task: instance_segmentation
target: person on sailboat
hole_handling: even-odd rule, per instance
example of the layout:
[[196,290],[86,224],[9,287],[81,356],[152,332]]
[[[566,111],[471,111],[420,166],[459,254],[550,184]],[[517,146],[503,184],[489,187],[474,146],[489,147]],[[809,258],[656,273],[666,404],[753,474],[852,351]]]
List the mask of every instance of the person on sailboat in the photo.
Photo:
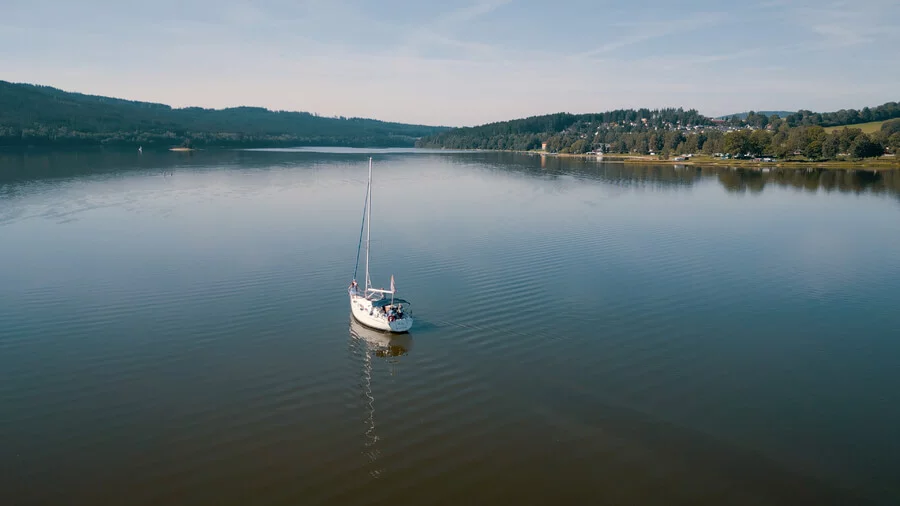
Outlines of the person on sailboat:
[[353,294],[357,294],[357,281],[354,279],[351,283],[350,287],[350,292]]

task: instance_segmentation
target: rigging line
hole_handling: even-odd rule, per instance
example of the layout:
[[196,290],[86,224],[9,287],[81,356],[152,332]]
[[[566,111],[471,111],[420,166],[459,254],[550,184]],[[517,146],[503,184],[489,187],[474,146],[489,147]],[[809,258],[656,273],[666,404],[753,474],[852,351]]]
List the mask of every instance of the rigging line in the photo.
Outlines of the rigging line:
[[357,280],[358,267],[361,247],[362,239],[365,223],[366,210],[368,205],[368,194],[370,190],[369,185],[370,187],[371,182],[367,182],[367,189],[363,212],[363,219],[361,225],[360,237],[358,245],[356,263],[354,271],[353,280]]

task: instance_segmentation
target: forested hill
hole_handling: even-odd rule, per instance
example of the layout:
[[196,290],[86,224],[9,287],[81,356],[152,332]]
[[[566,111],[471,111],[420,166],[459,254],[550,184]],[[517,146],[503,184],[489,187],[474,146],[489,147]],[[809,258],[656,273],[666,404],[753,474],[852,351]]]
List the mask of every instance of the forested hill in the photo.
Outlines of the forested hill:
[[[712,119],[704,116],[693,110],[686,111],[680,108],[655,110],[643,109],[616,110],[602,113],[590,114],[577,114],[561,113],[531,117],[470,127],[458,128],[438,133],[417,141],[417,147],[437,147],[461,149],[507,149],[524,150],[541,148],[542,143],[560,134],[571,133],[583,138],[603,130],[634,131],[689,127],[712,124]],[[550,150],[558,149],[551,145]],[[581,151],[580,146],[576,151]]]
[[120,144],[167,147],[178,146],[221,146],[244,147],[318,145],[366,147],[394,147],[413,146],[418,138],[443,131],[447,128],[386,122],[360,118],[330,118],[304,112],[273,111],[256,107],[238,107],[218,110],[195,107],[175,108],[166,105],[67,92],[51,87],[0,81],[0,146]]
[[[876,107],[825,113],[818,113],[802,110],[782,118],[777,115],[768,116],[750,111],[741,118],[736,115],[725,120],[706,117],[694,110],[672,109],[651,110],[647,109],[610,111],[606,113],[577,115],[561,113],[449,130],[419,139],[416,146],[432,148],[524,150],[543,149],[552,152],[580,154],[593,152],[655,154],[666,157],[674,153],[728,153],[736,155],[771,154],[780,158],[788,156],[803,156],[809,159],[831,159],[843,153],[858,157],[879,156],[886,151],[900,152],[900,118],[900,106],[894,101]],[[852,125],[884,121],[877,132],[865,134]],[[850,125],[849,129],[827,135],[824,126]],[[753,142],[748,141],[753,132]]]
[[[783,118],[787,116],[795,113],[797,111],[756,111],[755,114],[763,115],[768,116],[776,115]],[[736,113],[717,117],[717,119],[721,119],[723,120],[730,119],[736,117],[739,119],[746,119],[751,111]]]
[[895,119],[900,117],[900,103],[894,102],[888,102],[882,105],[874,107],[865,107],[861,110],[849,109],[844,109],[834,112],[818,113],[807,110],[801,110],[784,118],[790,126],[818,126],[827,127],[857,124]]

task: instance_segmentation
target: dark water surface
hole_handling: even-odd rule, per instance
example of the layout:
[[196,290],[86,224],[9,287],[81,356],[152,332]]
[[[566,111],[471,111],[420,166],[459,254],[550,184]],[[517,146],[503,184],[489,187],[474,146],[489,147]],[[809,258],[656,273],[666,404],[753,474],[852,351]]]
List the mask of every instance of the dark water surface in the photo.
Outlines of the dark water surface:
[[0,153],[0,505],[303,504],[898,504],[900,488],[900,175],[843,171],[754,171],[636,166],[496,153],[376,152],[373,206],[373,278],[386,286],[392,273],[418,319],[412,333],[393,340],[350,324],[346,287],[353,273],[365,188],[367,153],[349,150],[329,152]]

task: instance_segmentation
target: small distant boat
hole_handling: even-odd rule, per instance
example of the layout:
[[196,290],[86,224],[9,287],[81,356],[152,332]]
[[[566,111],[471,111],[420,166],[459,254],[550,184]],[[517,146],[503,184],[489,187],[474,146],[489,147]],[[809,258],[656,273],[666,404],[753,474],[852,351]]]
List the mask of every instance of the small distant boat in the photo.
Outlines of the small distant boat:
[[[413,318],[409,307],[411,303],[405,299],[397,298],[393,274],[390,278],[390,290],[372,287],[369,268],[371,226],[370,228],[372,192],[372,160],[370,156],[366,199],[363,216],[366,232],[365,285],[361,290],[358,285],[355,271],[353,279],[348,289],[350,300],[351,314],[358,322],[368,327],[389,332],[400,333],[409,331],[413,324]],[[362,243],[362,231],[361,229],[356,268],[358,269],[360,248]]]

